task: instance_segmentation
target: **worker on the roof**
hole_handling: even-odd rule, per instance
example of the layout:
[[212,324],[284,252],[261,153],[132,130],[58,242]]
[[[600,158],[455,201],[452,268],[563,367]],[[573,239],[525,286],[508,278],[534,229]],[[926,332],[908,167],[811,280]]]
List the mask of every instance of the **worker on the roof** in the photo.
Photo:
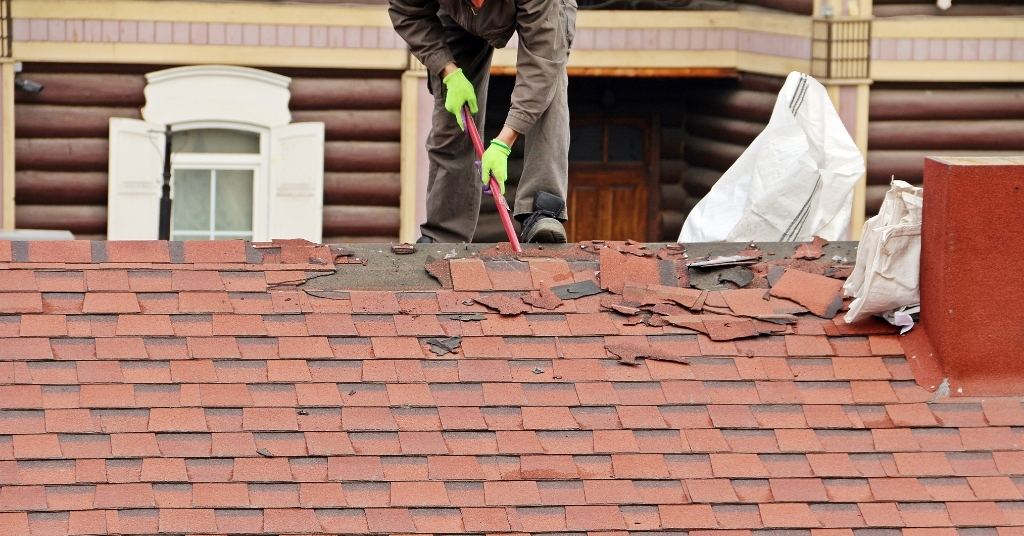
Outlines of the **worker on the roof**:
[[462,105],[469,105],[479,129],[483,130],[490,66],[494,48],[505,46],[514,33],[518,33],[517,74],[509,111],[502,129],[485,150],[478,178],[485,184],[492,173],[504,191],[510,150],[520,136],[525,136],[525,161],[514,204],[514,217],[522,223],[522,242],[565,242],[566,199],[568,174],[569,124],[566,65],[575,29],[577,0],[390,0],[389,12],[395,28],[428,71],[428,86],[434,96],[432,128],[426,144],[429,158],[426,223],[422,225],[420,242],[470,242],[475,232],[481,202],[480,185],[474,179],[474,153],[461,116]]

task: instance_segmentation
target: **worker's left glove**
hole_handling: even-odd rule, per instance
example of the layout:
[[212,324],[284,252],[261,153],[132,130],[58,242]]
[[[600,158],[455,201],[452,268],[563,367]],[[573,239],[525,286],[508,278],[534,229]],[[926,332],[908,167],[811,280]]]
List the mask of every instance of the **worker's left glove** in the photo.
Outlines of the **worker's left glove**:
[[478,111],[478,107],[475,90],[472,84],[466,77],[460,67],[442,79],[446,87],[445,109],[454,115],[461,130],[465,130],[464,120],[462,114],[463,106],[468,105],[471,113],[475,115]]
[[482,181],[484,185],[489,184],[491,174],[496,179],[500,186],[501,194],[504,195],[505,191],[505,183],[508,173],[508,158],[511,153],[511,147],[498,139],[493,139],[484,153],[481,161],[482,177]]

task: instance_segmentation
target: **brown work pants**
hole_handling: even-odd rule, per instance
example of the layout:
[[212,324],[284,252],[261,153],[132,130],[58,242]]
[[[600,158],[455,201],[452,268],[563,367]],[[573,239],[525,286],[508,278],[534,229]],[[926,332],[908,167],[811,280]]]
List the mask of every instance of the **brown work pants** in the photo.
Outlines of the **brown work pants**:
[[[421,227],[421,233],[437,242],[470,242],[475,234],[481,201],[481,178],[474,164],[476,157],[468,135],[460,129],[454,116],[444,108],[446,89],[438,73],[430,73],[428,83],[434,98],[431,130],[426,145],[429,162],[429,174],[427,190],[427,220]],[[566,200],[568,184],[569,116],[567,100],[568,75],[564,71],[556,84],[554,96],[549,107],[525,135],[524,164],[512,213],[522,220],[533,211],[533,199],[536,192],[545,191]],[[445,29],[447,43],[458,65],[476,89],[479,112],[475,117],[485,148],[498,132],[484,133],[487,92],[493,48],[484,40],[467,32],[446,16],[441,16]],[[568,217],[564,211],[558,216],[563,220]]]

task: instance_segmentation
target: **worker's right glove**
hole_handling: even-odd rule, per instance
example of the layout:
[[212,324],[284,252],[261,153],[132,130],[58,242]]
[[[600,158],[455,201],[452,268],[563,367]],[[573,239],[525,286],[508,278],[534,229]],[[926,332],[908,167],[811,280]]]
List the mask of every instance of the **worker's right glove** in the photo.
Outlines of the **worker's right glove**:
[[460,129],[465,130],[464,121],[462,115],[462,109],[464,105],[468,105],[472,114],[476,114],[478,110],[477,100],[475,90],[472,84],[466,77],[460,67],[443,78],[443,82],[447,89],[445,103],[445,109],[455,116]]
[[499,183],[501,195],[505,195],[505,185],[508,175],[508,159],[512,149],[506,144],[500,140],[494,139],[483,154],[481,161],[482,181],[484,185],[488,185],[492,176]]

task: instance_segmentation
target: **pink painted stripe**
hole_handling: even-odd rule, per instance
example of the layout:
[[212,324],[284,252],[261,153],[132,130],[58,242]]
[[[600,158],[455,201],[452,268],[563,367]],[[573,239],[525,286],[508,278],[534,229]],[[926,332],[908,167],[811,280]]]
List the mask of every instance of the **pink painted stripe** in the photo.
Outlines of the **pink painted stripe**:
[[[323,26],[262,24],[234,24],[197,22],[89,20],[51,19],[15,19],[13,23],[12,39],[19,42],[75,42],[216,45],[263,47],[324,47],[335,48],[404,49],[406,45],[391,27]],[[650,30],[644,30],[631,38],[639,40],[641,46],[654,47],[657,43],[657,34]]]
[[872,40],[872,59],[887,61],[1024,61],[1024,39],[928,39],[884,38]]

